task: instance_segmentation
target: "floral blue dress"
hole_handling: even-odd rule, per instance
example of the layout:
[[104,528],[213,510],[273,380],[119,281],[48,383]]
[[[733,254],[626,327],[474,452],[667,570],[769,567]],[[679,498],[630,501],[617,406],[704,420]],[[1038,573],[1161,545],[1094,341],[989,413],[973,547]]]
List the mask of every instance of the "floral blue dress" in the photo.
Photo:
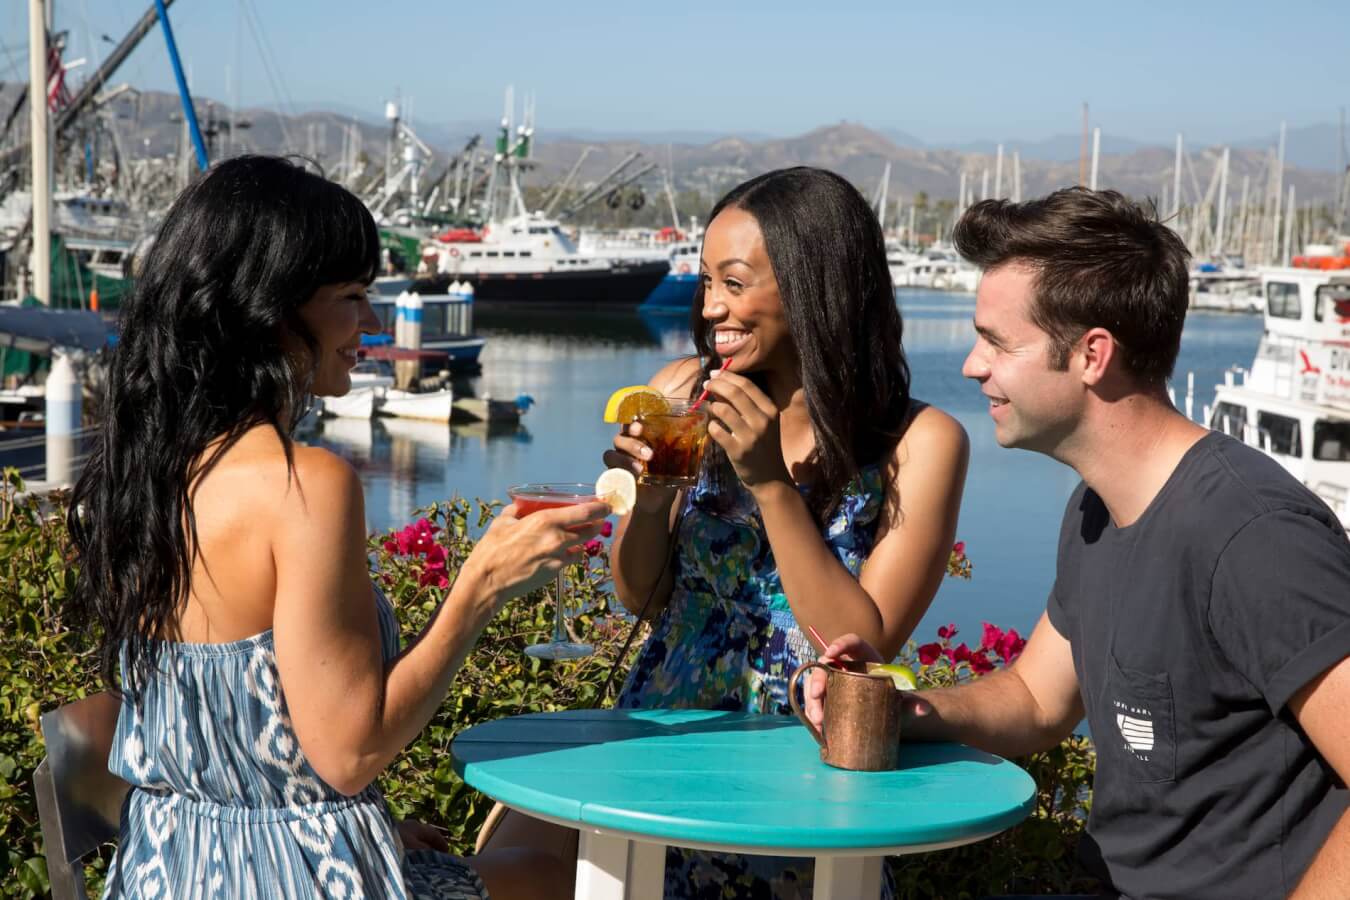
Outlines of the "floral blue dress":
[[[163,643],[157,667],[136,691],[125,690],[108,768],[133,786],[123,807],[117,853],[105,884],[104,898],[379,898],[391,900],[480,900],[488,895],[480,879],[463,860],[425,849],[405,853],[382,796],[374,785],[349,798],[326,784],[310,766],[293,731],[276,666],[271,631],[243,640],[220,644]],[[376,590],[383,657],[388,661],[399,652],[398,626],[389,602]]]
[[[705,468],[698,483],[687,492],[679,520],[671,597],[630,672],[616,705],[621,708],[699,708],[791,715],[786,683],[795,668],[817,656],[787,602],[763,522],[753,498],[731,471]],[[813,888],[813,863],[809,859],[710,853],[672,848],[667,853],[665,892],[667,900],[810,899]],[[884,495],[882,469],[873,465],[862,468],[859,478],[846,491],[822,533],[826,544],[856,579],[874,544]],[[892,896],[888,875],[882,896]]]

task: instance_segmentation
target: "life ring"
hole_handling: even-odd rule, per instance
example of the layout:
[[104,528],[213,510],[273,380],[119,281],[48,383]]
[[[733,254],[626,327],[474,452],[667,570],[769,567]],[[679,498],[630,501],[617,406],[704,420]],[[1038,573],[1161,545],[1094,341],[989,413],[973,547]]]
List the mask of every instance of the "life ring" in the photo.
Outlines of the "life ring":
[[461,254],[457,247],[451,247],[448,252],[451,257],[457,257]]
[[690,264],[686,262],[683,262],[679,264],[678,270],[679,274],[688,274],[691,272],[691,268]]

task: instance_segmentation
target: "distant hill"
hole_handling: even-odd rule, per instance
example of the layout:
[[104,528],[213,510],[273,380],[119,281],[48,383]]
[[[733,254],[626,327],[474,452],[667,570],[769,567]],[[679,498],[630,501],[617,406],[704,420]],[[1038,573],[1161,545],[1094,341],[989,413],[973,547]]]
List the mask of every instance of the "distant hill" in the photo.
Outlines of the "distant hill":
[[[871,195],[888,161],[892,165],[888,196],[909,199],[923,191],[933,200],[956,198],[962,170],[977,194],[987,169],[989,194],[995,190],[995,142],[977,141],[954,147],[931,146],[903,130],[877,130],[858,123],[839,122],[790,137],[687,131],[653,132],[539,127],[534,156],[539,170],[530,176],[530,184],[543,185],[561,180],[587,146],[594,148],[578,173],[579,186],[598,179],[632,151],[664,166],[670,156],[677,190],[696,190],[709,199],[749,176],[778,167],[805,164],[823,166],[840,172]],[[302,152],[330,165],[337,161],[345,142],[354,140],[373,161],[382,159],[389,126],[377,114],[361,117],[353,109],[332,110],[305,103],[294,117],[259,108],[241,110],[236,117],[251,123],[230,141],[223,131],[217,138],[217,152]],[[181,145],[183,130],[176,94],[148,92],[118,101],[115,126],[129,156],[172,154]],[[1164,184],[1170,185],[1174,149],[1104,134],[1098,183],[1137,197],[1160,197]],[[1079,135],[1060,135],[1038,141],[1005,141],[1004,195],[1012,192],[1012,154],[1020,154],[1024,195],[1029,198],[1078,181]],[[1317,125],[1288,131],[1286,185],[1295,185],[1300,202],[1333,200],[1337,192],[1335,126]],[[1233,143],[1229,190],[1236,201],[1245,176],[1253,191],[1262,189],[1275,136]],[[439,126],[414,122],[421,138],[445,157],[459,150],[473,133],[480,133],[489,146],[496,123],[459,121]],[[1188,193],[1206,190],[1218,158],[1219,148],[1188,147],[1193,173],[1184,173]],[[227,107],[204,97],[197,100],[200,119],[229,120]],[[0,85],[0,118],[9,111],[20,85]],[[15,127],[27,129],[27,115]]]

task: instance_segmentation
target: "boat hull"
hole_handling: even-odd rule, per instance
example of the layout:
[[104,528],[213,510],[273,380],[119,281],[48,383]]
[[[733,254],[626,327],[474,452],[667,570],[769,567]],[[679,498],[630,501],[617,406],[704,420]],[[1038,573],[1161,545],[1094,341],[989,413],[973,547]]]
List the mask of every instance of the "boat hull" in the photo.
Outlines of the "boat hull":
[[[580,269],[576,271],[553,271],[510,273],[459,273],[457,277],[473,286],[475,303],[514,303],[580,305],[640,305],[669,272],[669,265],[665,260],[620,262],[607,269]],[[420,293],[445,293],[451,281],[449,274],[416,281],[411,289]]]
[[699,275],[695,273],[676,273],[672,272],[667,274],[648,296],[642,305],[642,309],[651,311],[672,310],[688,310],[692,305],[699,282]]
[[446,390],[422,393],[407,392],[390,388],[386,389],[378,407],[378,413],[382,416],[448,423],[451,419],[453,398],[452,391]]

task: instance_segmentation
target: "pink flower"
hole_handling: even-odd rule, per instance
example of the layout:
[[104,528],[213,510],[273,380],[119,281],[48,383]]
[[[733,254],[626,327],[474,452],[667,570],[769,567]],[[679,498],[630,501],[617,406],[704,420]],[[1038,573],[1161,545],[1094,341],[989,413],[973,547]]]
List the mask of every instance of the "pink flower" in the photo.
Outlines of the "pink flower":
[[606,520],[601,524],[600,536],[603,538],[607,538],[611,537],[613,531],[613,527],[610,521]]
[[383,547],[385,551],[391,554],[399,553],[399,547],[397,541],[391,538],[383,541]]
[[958,541],[953,546],[952,553],[958,557],[964,556],[965,545],[965,541]]
[[585,553],[589,557],[594,557],[599,555],[603,550],[603,543],[598,539],[593,539],[586,542],[584,546]]
[[1002,636],[997,645],[997,651],[1005,664],[1010,663],[1019,656],[1026,644],[1025,639],[1021,638],[1015,629],[1010,629],[1007,633]]
[[917,652],[921,664],[926,666],[934,663],[942,653],[942,648],[940,644],[936,643],[929,643],[918,647]]
[[939,627],[937,631],[939,638],[946,640],[953,638],[957,633],[957,629],[956,624],[952,623],[945,626]]
[[433,563],[426,566],[419,576],[419,584],[423,587],[434,586],[440,588],[448,588],[449,582],[444,563],[438,564]]
[[955,650],[951,657],[950,657],[955,664],[963,661],[970,662],[973,660],[971,649],[963,642]]
[[971,656],[970,663],[972,670],[978,674],[985,674],[994,670],[994,664],[990,661],[985,653],[976,653]]
[[997,648],[1000,642],[1004,637],[1004,632],[999,628],[987,622],[983,622],[983,635],[981,643],[981,649],[986,650],[991,650]]
[[445,548],[438,544],[432,543],[425,551],[428,567],[438,567],[444,570],[447,560]]

